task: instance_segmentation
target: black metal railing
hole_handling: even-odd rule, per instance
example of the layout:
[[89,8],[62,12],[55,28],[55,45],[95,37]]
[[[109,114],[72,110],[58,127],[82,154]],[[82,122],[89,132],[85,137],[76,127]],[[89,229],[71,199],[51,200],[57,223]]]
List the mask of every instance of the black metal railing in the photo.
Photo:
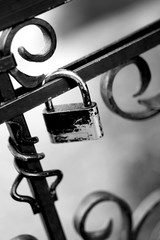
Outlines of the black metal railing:
[[[44,154],[36,152],[34,144],[38,143],[38,138],[32,137],[29,131],[28,126],[23,114],[28,111],[46,102],[49,98],[53,98],[77,86],[74,82],[68,82],[66,78],[55,78],[53,73],[47,75],[31,76],[25,74],[19,70],[14,56],[11,50],[12,41],[17,32],[22,28],[29,25],[34,25],[39,27],[47,41],[47,45],[43,52],[35,55],[29,53],[25,48],[21,47],[18,50],[22,58],[32,62],[41,62],[46,60],[52,56],[56,49],[57,38],[54,29],[45,21],[36,17],[37,15],[50,9],[70,1],[60,0],[38,0],[34,1],[28,0],[23,1],[11,0],[6,1],[8,2],[0,1],[1,6],[0,13],[0,30],[3,30],[0,39],[0,124],[6,123],[9,133],[9,148],[15,159],[15,165],[18,172],[18,175],[12,186],[11,193],[12,197],[17,201],[26,202],[30,204],[34,214],[39,213],[41,217],[49,239],[56,240],[62,240],[66,239],[55,205],[57,198],[56,189],[62,178],[62,172],[58,169],[43,171],[40,160],[44,158]],[[114,78],[123,67],[131,64],[135,64],[140,73],[140,78],[141,86],[138,92],[134,96],[141,96],[149,86],[151,79],[150,69],[147,63],[140,55],[145,52],[157,46],[160,41],[160,20],[159,20],[119,40],[67,65],[61,68],[73,71],[78,75],[86,82],[95,77],[104,74],[101,83],[101,92],[103,100],[109,109],[115,113],[125,118],[132,120],[143,120],[159,114],[160,104],[160,93],[148,99],[143,99],[137,101],[143,105],[147,108],[142,112],[131,112],[127,113],[121,110],[115,100],[112,92],[113,88]],[[132,219],[132,212],[129,206],[125,201],[110,193],[106,192],[94,192],[89,195],[83,200],[76,213],[74,221],[76,231],[86,240],[100,240],[108,238],[112,234],[113,224],[112,220],[100,231],[87,232],[86,227],[87,218],[92,208],[101,202],[110,201],[117,203],[121,210],[125,227],[123,239],[141,239],[141,229],[144,231],[144,227],[156,212],[160,209],[159,204],[159,200],[147,211],[138,223],[133,226]],[[25,177],[31,189],[33,197],[25,196],[18,193],[18,186]],[[153,230],[154,239],[158,239],[159,233],[157,219],[153,219],[154,223]],[[11,74],[21,85],[19,89],[14,89],[10,77]],[[45,178],[55,176],[56,179],[49,188]],[[28,235],[21,235],[17,239],[26,240],[35,238]],[[12,5],[12,10],[7,7]]]

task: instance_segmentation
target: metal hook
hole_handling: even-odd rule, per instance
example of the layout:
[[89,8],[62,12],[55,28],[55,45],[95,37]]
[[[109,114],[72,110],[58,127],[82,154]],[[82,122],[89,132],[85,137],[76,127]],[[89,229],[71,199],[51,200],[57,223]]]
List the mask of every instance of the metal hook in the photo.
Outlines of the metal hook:
[[17,147],[15,143],[14,142],[10,136],[9,139],[9,146],[8,146],[10,151],[12,154],[16,159],[19,159],[26,162],[28,161],[39,160],[43,159],[45,156],[45,154],[43,153],[31,153],[29,154],[25,153],[25,154],[20,152]]
[[40,212],[40,208],[38,204],[35,199],[29,196],[22,195],[18,194],[17,189],[19,185],[23,179],[24,178],[22,174],[19,174],[15,180],[12,186],[11,191],[10,193],[12,198],[17,201],[21,202],[25,202],[29,204],[30,204],[30,205],[32,209],[34,214],[38,213]]
[[12,121],[8,121],[7,124],[10,124],[8,125],[13,126],[16,132],[16,140],[20,143],[22,143],[30,145],[38,143],[39,140],[38,137],[28,137],[24,136],[23,132],[23,128],[21,124],[17,122]]
[[150,100],[138,100],[138,103],[146,106],[147,110],[145,110],[141,112],[126,112],[119,108],[113,96],[113,83],[116,76],[119,71],[126,66],[131,64],[135,64],[137,67],[140,73],[140,77],[141,85],[140,89],[137,93],[132,96],[136,97],[139,96],[143,93],[144,93],[147,88],[149,84],[151,79],[151,75],[150,70],[147,63],[142,57],[138,56],[136,58],[132,59],[128,62],[109,71],[104,75],[103,76],[101,80],[100,89],[102,98],[107,107],[113,112],[124,118],[132,120],[142,120],[150,118],[158,114],[159,113],[159,109],[153,107],[149,107]]
[[58,185],[61,181],[63,177],[63,173],[59,170],[55,169],[54,170],[50,170],[39,172],[34,172],[28,171],[20,167],[20,159],[15,159],[15,164],[16,170],[26,178],[44,178],[51,177],[55,176],[56,177],[55,181],[51,184],[50,188],[50,192],[55,202],[58,198],[57,199],[56,189]]
[[63,175],[61,171],[59,170],[50,170],[39,172],[31,172],[26,170],[21,167],[20,166],[21,161],[28,162],[26,161],[40,160],[44,158],[45,157],[44,153],[24,154],[18,151],[17,147],[12,139],[13,138],[9,138],[9,148],[12,154],[15,158],[15,166],[17,171],[26,178],[45,178],[53,176],[56,176],[56,180],[52,183],[50,188],[50,192],[54,200],[57,200],[56,192],[56,188],[61,181],[63,177]]

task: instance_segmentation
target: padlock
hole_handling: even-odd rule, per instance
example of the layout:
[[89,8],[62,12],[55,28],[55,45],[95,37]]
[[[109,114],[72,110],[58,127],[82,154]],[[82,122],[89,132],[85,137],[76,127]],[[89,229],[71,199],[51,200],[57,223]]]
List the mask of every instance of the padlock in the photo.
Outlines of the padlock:
[[76,103],[57,105],[53,105],[51,98],[45,103],[46,107],[43,112],[43,116],[46,124],[46,127],[49,133],[50,137],[52,143],[77,142],[77,141],[90,140],[97,139],[103,136],[102,124],[101,123],[98,108],[96,103],[91,101],[89,91],[86,83],[74,72],[69,70],[64,69],[60,69],[52,74],[52,79],[63,78],[63,77],[69,80],[71,79],[74,80],[79,87],[80,88],[83,101],[82,103]]

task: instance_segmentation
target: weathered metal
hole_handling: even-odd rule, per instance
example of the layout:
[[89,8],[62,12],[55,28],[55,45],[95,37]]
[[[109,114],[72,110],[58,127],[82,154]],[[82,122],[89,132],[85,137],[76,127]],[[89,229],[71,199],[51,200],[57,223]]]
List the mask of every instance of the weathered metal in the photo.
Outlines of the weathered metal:
[[57,105],[53,105],[51,98],[45,103],[46,107],[43,112],[43,115],[46,126],[49,133],[51,142],[54,143],[63,143],[80,141],[97,139],[103,136],[102,124],[101,123],[98,108],[96,103],[91,101],[89,90],[86,83],[76,74],[72,71],[67,70],[63,69],[59,69],[46,79],[48,82],[51,76],[55,80],[60,77],[66,78],[66,79],[74,81],[78,86],[80,90],[82,97],[82,102],[80,103],[65,104]]
[[[141,57],[137,56],[129,61],[125,64],[124,64],[112,69],[102,76],[100,89],[103,100],[107,107],[113,112],[124,118],[132,120],[142,120],[147,119],[153,117],[158,114],[159,114],[159,109],[153,105],[154,99],[157,99],[157,95],[151,99],[145,100],[139,100],[138,103],[141,104],[146,105],[146,109],[142,111],[136,112],[126,112],[119,108],[117,104],[113,95],[113,84],[116,76],[120,70],[127,66],[131,64],[135,64],[139,70],[140,76],[141,87],[139,91],[135,94],[134,93],[133,97],[141,96],[139,95],[143,94],[148,87],[151,80],[151,75],[149,67],[146,61]],[[152,103],[149,102],[151,101]]]
[[[108,46],[102,48],[74,62],[62,67],[63,68],[76,72],[85,82],[120,65],[125,64],[133,58],[158,45],[160,41],[160,20],[157,21],[118,41]],[[77,86],[75,83],[66,81],[66,79],[62,78],[52,81],[52,77],[50,77],[50,81],[43,85],[36,88],[37,89],[29,90],[23,87],[16,90],[15,91],[16,98],[5,102],[1,105],[0,110],[0,123],[7,121],[12,118],[32,109],[47,101],[48,98],[53,98]],[[0,38],[0,42],[4,39]],[[45,76],[43,80],[45,81]]]
[[[48,238],[54,240],[66,240],[65,234],[54,203],[57,200],[56,189],[62,178],[62,174],[60,170],[53,170],[43,171],[40,161],[44,157],[44,153],[37,153],[34,144],[38,142],[38,137],[31,137],[27,124],[23,114],[28,111],[41,104],[48,102],[51,107],[48,99],[53,98],[77,86],[74,81],[68,81],[65,76],[60,75],[55,77],[55,73],[33,77],[25,74],[19,70],[15,58],[11,51],[11,46],[13,38],[20,29],[28,25],[32,24],[39,27],[48,43],[42,54],[31,55],[23,46],[18,49],[20,56],[28,61],[35,62],[45,61],[52,56],[56,49],[56,35],[53,28],[49,24],[43,20],[34,18],[38,14],[68,2],[63,0],[38,0],[34,1],[30,0],[12,0],[4,1],[0,0],[0,30],[4,30],[0,37],[0,124],[5,122],[8,128],[9,134],[9,147],[15,159],[15,165],[18,172],[18,176],[14,182],[11,189],[11,195],[15,200],[29,203],[34,213],[39,213],[44,224]],[[160,107],[160,93],[148,99],[140,99],[139,103],[146,106],[146,111],[138,113],[126,113],[119,108],[113,96],[113,84],[116,74],[125,66],[132,64],[136,65],[140,73],[141,89],[133,96],[137,97],[144,93],[149,86],[151,75],[149,67],[145,60],[139,55],[158,45],[160,41],[160,20],[157,21],[118,41],[102,48],[62,68],[80,76],[85,82],[106,72],[101,83],[102,96],[107,106],[112,111],[127,119],[134,120],[143,120],[154,116],[159,113]],[[103,229],[90,232],[86,229],[86,223],[88,216],[93,208],[101,202],[113,202],[119,205],[122,216],[122,224],[124,227],[120,233],[119,239],[133,239],[138,240],[159,238],[159,219],[160,200],[155,201],[137,223],[132,221],[132,212],[129,205],[125,201],[110,193],[99,191],[89,194],[82,202],[76,213],[74,221],[75,228],[84,240],[103,240],[111,236],[113,229],[113,221],[111,220]],[[30,187],[33,196],[25,196],[18,194],[17,189],[23,178],[26,178]],[[91,107],[95,115],[97,115],[97,108],[91,101],[89,97],[84,94],[84,89],[82,88],[82,94],[85,98],[84,105]],[[15,90],[12,84],[9,73],[23,86]],[[35,238],[29,235],[21,235],[13,239],[22,240],[30,240]],[[52,176],[57,177],[49,189],[46,178]],[[77,121],[81,118],[74,115],[73,119]],[[60,127],[57,125],[56,130]]]

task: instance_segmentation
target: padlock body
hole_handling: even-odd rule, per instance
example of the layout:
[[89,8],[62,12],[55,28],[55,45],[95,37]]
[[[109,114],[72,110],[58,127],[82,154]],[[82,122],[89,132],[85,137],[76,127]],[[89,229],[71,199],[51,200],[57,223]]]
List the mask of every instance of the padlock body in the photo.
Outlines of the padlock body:
[[43,112],[43,116],[46,124],[47,129],[49,133],[50,137],[52,143],[58,143],[73,142],[80,141],[97,139],[103,136],[103,132],[98,109],[97,104],[93,101],[90,107],[84,107],[84,103],[77,103],[58,105],[54,105],[54,110],[49,110],[49,112],[46,108]]

